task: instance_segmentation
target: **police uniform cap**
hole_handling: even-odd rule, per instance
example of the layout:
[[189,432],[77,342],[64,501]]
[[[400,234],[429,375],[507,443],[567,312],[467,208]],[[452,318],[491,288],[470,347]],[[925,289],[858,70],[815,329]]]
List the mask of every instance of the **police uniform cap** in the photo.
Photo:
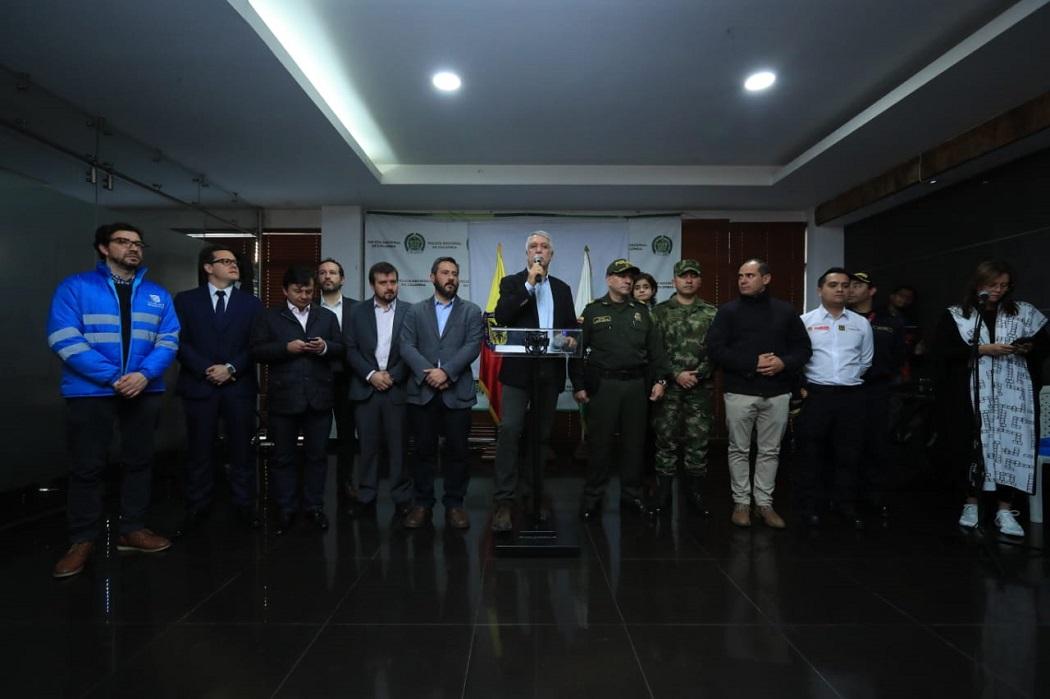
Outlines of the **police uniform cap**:
[[674,273],[676,276],[680,276],[686,272],[691,271],[702,276],[701,268],[698,262],[694,259],[687,258],[677,262],[674,267]]
[[870,286],[876,286],[874,281],[869,273],[864,271],[849,273],[849,279],[862,282]]
[[606,276],[617,275],[629,272],[636,274],[640,272],[639,268],[631,263],[628,259],[620,258],[611,262],[607,268]]

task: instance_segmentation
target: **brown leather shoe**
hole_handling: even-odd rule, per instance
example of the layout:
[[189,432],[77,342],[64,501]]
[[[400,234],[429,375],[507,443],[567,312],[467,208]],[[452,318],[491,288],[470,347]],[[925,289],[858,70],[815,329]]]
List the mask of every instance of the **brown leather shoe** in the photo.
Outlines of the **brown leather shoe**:
[[738,503],[734,505],[734,509],[731,518],[731,522],[738,527],[751,527],[750,505]]
[[770,506],[761,506],[756,509],[758,514],[766,526],[776,529],[782,529],[786,528],[786,523],[778,513]]
[[495,509],[492,517],[491,528],[493,532],[504,532],[511,531],[513,527],[511,506],[505,502],[500,502]]
[[470,526],[470,521],[467,513],[465,509],[461,507],[446,508],[445,517],[446,525],[456,529],[468,529]]
[[431,525],[432,519],[432,509],[427,507],[419,506],[414,506],[405,517],[403,521],[403,526],[407,528],[420,528]]
[[80,573],[83,569],[94,548],[94,543],[90,541],[81,541],[73,544],[64,555],[56,564],[53,570],[53,578],[66,578]]
[[145,553],[152,553],[162,551],[170,548],[171,544],[170,540],[162,536],[158,535],[148,529],[144,528],[119,537],[117,544],[117,551],[133,551]]

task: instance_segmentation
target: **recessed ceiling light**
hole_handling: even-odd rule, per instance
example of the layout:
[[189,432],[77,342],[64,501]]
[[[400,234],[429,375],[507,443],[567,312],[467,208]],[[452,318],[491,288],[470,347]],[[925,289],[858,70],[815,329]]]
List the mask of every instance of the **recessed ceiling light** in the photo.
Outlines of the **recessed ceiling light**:
[[461,86],[461,80],[459,76],[453,72],[443,71],[434,74],[432,78],[432,82],[435,87],[441,91],[450,92],[458,90]]
[[776,80],[776,74],[770,71],[761,71],[748,76],[744,84],[745,89],[752,92],[765,90],[772,86]]

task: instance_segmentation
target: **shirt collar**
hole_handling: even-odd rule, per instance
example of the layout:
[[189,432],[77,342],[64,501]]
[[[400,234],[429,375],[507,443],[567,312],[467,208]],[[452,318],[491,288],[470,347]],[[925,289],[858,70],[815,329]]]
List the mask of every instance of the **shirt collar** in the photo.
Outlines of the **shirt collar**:
[[227,296],[231,295],[231,294],[235,286],[232,285],[224,289],[220,289],[212,284],[211,282],[208,282],[207,285],[209,292],[211,296],[215,296],[216,292],[221,290],[225,292]]
[[433,299],[435,307],[442,308],[451,308],[458,297],[454,297],[447,303],[441,303],[435,295]]
[[343,303],[343,298],[344,297],[340,296],[338,302],[330,304],[326,301],[322,294],[320,302],[321,307],[326,308],[332,309],[341,307]]
[[311,309],[312,304],[307,306],[304,310],[300,311],[294,304],[289,301],[286,301],[287,307],[292,313],[296,315],[303,316],[308,315]]
[[392,311],[396,309],[397,297],[384,309],[373,296],[373,305],[374,309],[382,310],[384,312]]

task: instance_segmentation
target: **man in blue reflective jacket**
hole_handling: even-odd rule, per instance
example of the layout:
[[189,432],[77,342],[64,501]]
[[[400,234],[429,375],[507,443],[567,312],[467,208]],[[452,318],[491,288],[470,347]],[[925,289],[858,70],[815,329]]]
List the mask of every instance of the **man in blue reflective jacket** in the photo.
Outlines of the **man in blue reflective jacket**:
[[61,392],[67,404],[67,426],[72,461],[69,481],[67,515],[72,546],[54,568],[53,577],[64,578],[81,572],[93,550],[102,514],[102,479],[115,422],[120,423],[122,471],[118,551],[158,552],[170,547],[170,541],[144,527],[150,496],[154,435],[164,391],[163,374],[177,354],[179,325],[170,295],[162,287],[144,279],[146,270],[142,265],[145,247],[140,230],[128,223],[114,223],[97,228],[94,247],[100,259],[95,270],[72,275],[61,282],[53,295],[48,323],[48,344],[63,362]]

